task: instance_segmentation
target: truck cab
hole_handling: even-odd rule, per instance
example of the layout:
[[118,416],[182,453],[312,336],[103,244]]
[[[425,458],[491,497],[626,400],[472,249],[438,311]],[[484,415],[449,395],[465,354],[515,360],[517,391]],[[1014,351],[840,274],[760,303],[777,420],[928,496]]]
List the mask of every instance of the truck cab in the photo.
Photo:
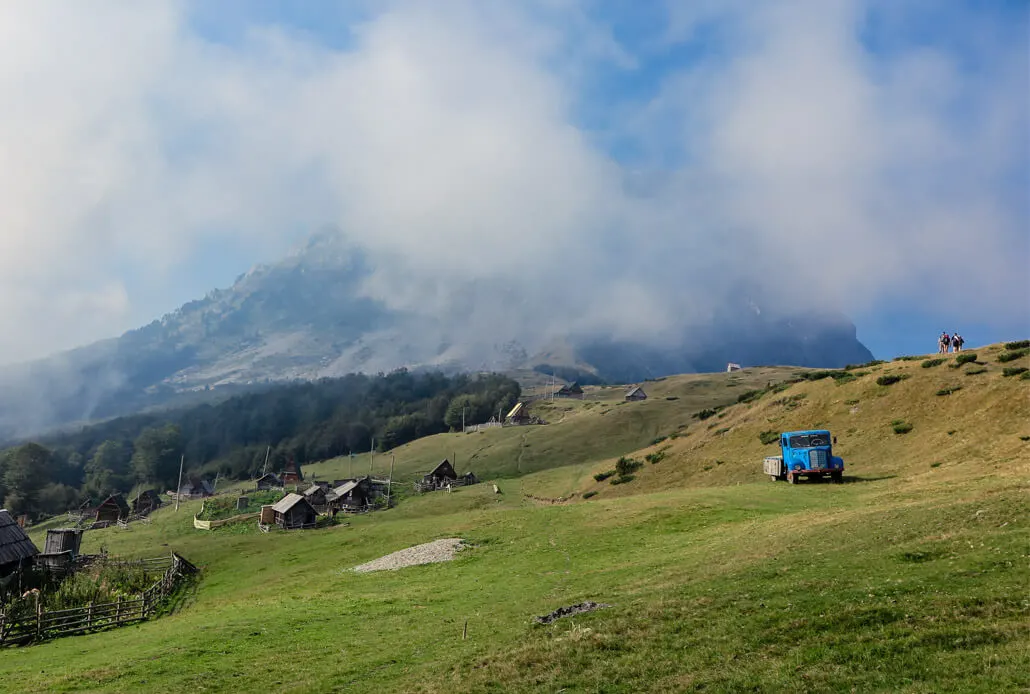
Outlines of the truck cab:
[[785,479],[793,485],[802,477],[829,477],[835,482],[843,482],[844,460],[832,455],[833,438],[828,430],[811,430],[809,431],[785,432],[780,435],[781,456],[766,457],[763,464],[764,471],[773,480]]

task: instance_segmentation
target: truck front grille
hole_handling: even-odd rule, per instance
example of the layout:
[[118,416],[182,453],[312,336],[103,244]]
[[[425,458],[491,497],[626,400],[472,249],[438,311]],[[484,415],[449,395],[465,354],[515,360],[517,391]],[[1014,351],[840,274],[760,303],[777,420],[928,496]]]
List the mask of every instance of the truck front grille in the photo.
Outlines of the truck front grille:
[[824,469],[829,467],[828,462],[828,455],[826,450],[818,449],[809,451],[809,469]]

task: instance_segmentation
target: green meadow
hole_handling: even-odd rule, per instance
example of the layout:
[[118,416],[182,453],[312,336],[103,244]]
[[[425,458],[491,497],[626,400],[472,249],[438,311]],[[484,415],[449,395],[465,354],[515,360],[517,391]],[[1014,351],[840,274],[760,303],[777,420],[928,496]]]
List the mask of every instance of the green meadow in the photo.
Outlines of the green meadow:
[[[535,402],[532,410],[549,424],[424,438],[387,455],[328,461],[304,469],[322,479],[347,476],[349,465],[381,475],[394,463],[398,505],[319,530],[260,533],[252,522],[205,532],[191,526],[199,501],[157,511],[151,524],[86,532],[82,551],[148,557],[175,550],[203,569],[200,579],[170,615],[134,626],[0,651],[0,689],[13,692],[110,691],[602,692],[681,691],[1004,692],[1030,690],[1030,502],[1030,383],[1003,369],[1028,365],[1027,354],[1001,361],[1003,346],[976,349],[978,363],[898,361],[851,370],[850,375],[778,385],[801,370],[777,369],[675,377],[645,384],[647,402],[621,403],[622,389],[589,388],[583,402]],[[765,430],[831,428],[847,465],[845,483],[773,483],[761,474],[761,457],[776,450],[760,441]],[[357,575],[351,567],[400,549],[448,536],[471,543],[451,562]],[[472,469],[485,483],[417,497],[410,481],[456,453],[458,473]],[[587,599],[610,606],[539,626],[532,618]],[[620,456],[641,463],[630,480],[617,484],[593,476],[614,468]],[[704,420],[693,415],[720,405],[727,406]],[[41,545],[46,524],[32,532]],[[897,420],[913,426],[896,434]],[[747,390],[763,391],[739,402]]]

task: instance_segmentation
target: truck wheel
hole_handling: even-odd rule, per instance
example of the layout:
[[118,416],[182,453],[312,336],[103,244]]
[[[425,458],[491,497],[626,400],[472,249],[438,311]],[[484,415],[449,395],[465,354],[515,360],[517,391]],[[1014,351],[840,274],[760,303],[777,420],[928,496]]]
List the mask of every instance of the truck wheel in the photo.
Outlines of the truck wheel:
[[843,482],[843,475],[842,471],[835,471],[831,473],[832,481],[839,484]]

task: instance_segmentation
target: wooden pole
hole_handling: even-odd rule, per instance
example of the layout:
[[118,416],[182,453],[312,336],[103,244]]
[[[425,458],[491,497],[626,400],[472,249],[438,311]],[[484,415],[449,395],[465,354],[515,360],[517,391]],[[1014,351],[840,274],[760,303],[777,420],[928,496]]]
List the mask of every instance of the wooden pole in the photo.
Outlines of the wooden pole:
[[392,479],[394,468],[395,459],[395,455],[391,454],[391,461],[390,472],[388,481],[387,502],[386,508],[389,509],[390,507],[390,499],[392,488]]
[[179,504],[181,488],[181,483],[184,461],[184,454],[182,454],[180,462],[180,467],[178,479],[178,484],[176,490],[176,503],[175,510],[177,511],[179,508]]
[[467,636],[467,634],[468,620],[466,619],[464,623],[464,625],[462,635],[462,640],[466,640]]
[[262,470],[262,478],[267,472],[267,467],[270,451],[270,445],[266,445],[266,454]]

